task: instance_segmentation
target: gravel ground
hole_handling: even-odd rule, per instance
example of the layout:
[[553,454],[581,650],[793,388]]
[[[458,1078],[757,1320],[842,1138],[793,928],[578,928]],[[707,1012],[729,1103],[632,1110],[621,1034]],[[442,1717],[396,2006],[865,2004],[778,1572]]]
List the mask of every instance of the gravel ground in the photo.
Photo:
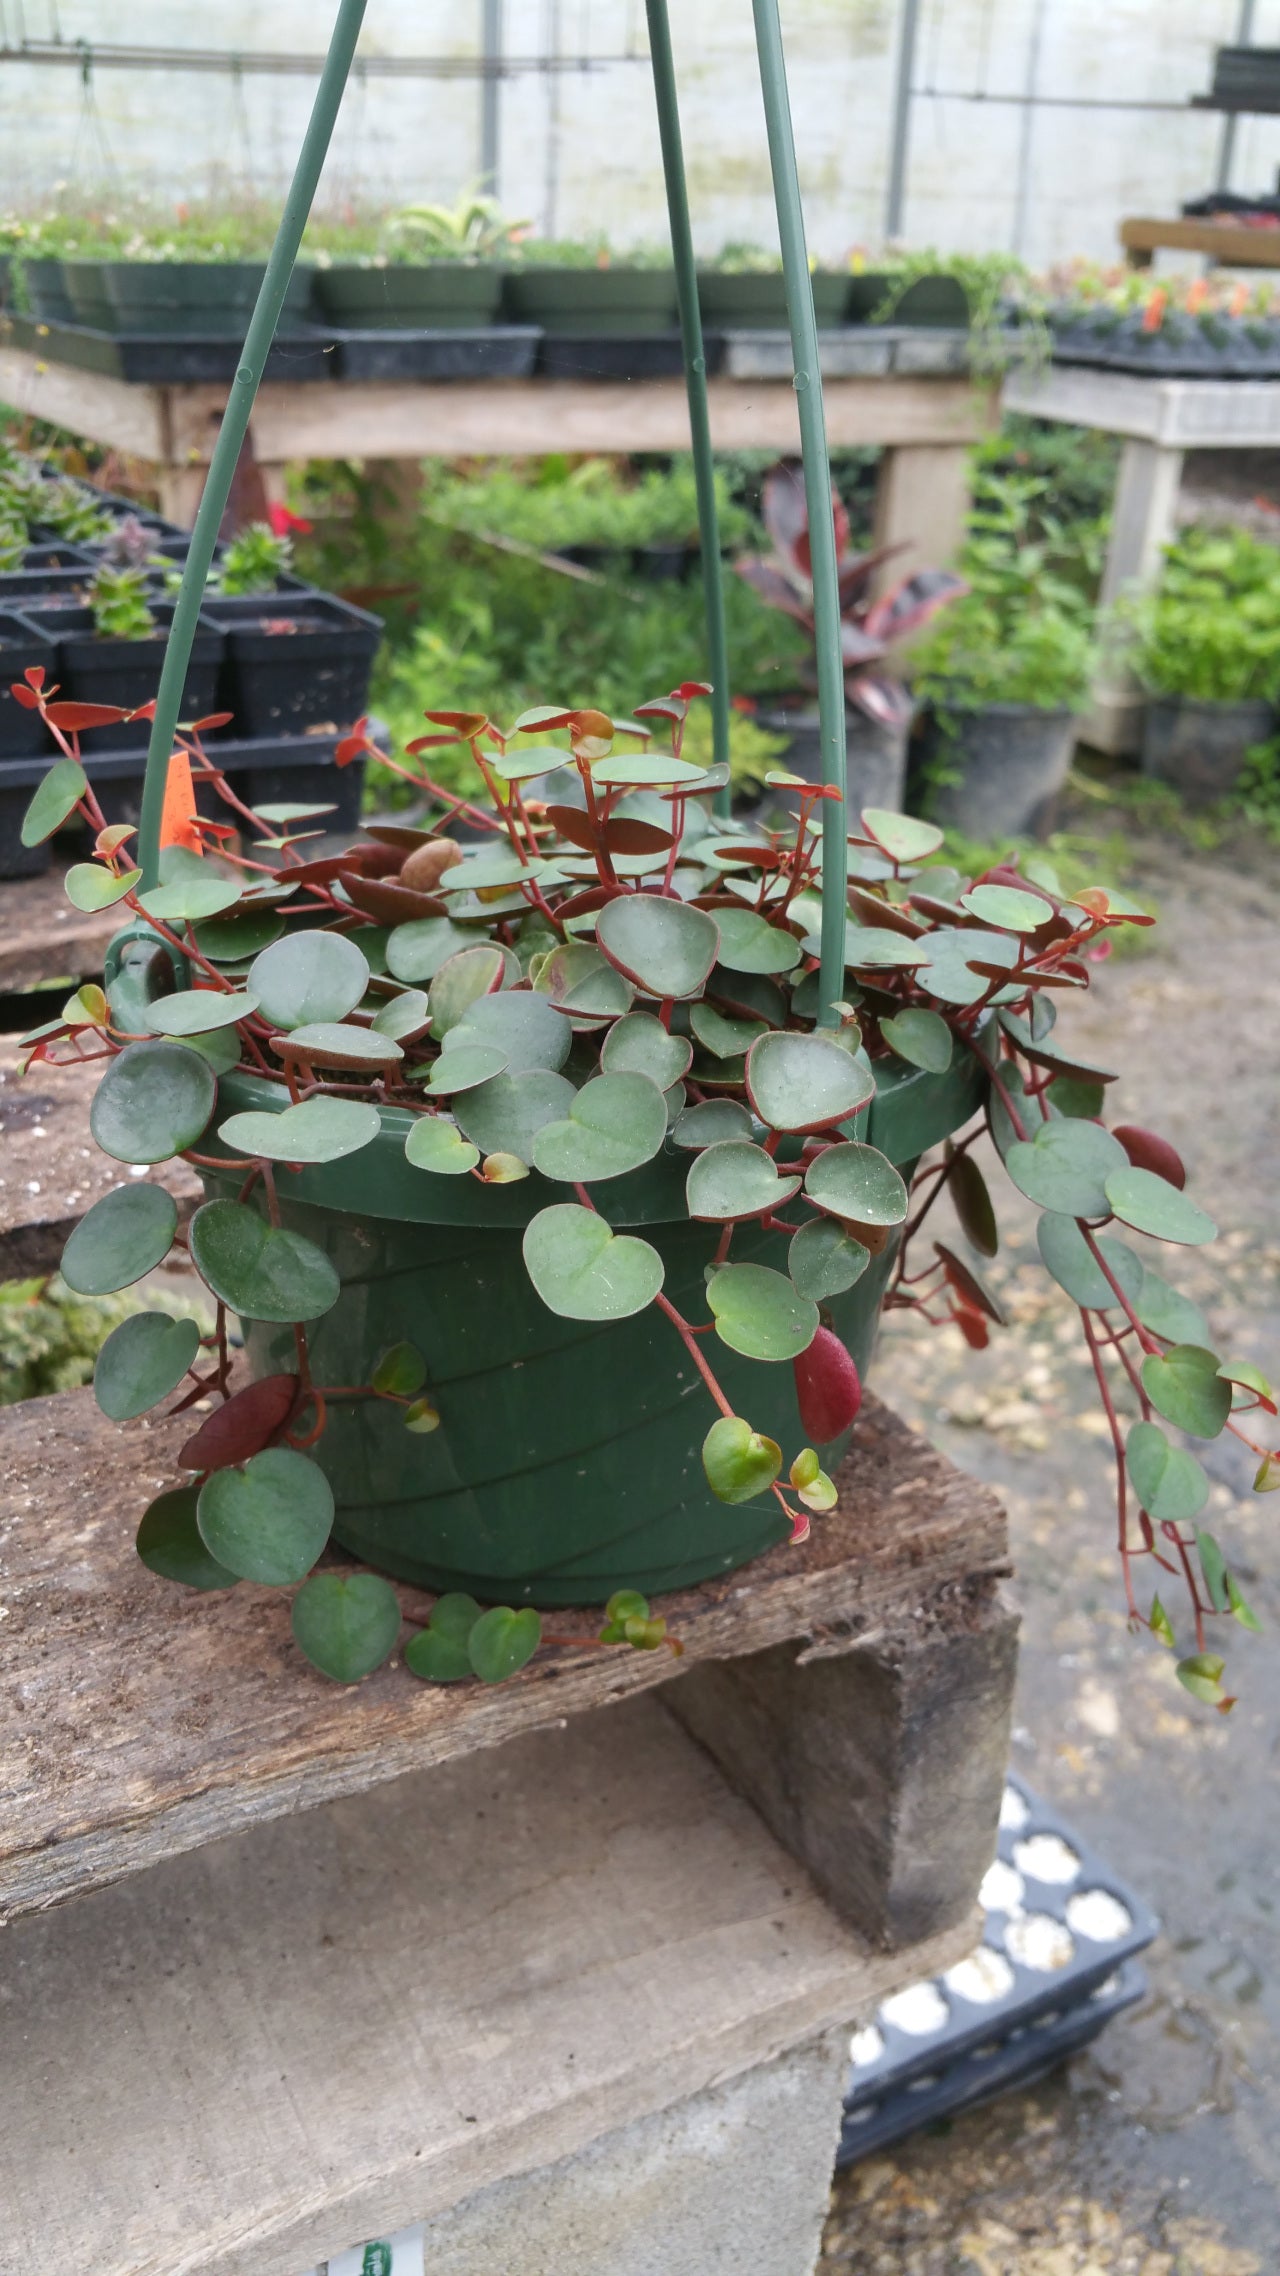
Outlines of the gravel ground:
[[[1165,1930],[1149,1959],[1150,1997],[1050,2079],[855,2167],[837,2182],[822,2264],[853,2276],[1268,2276],[1280,2270],[1280,2086],[1273,2035],[1280,2016],[1280,1828],[1272,1773],[1280,1731],[1280,1579],[1275,1500],[1249,1494],[1250,1460],[1234,1440],[1200,1449],[1214,1482],[1209,1516],[1267,1630],[1260,1638],[1231,1629],[1228,1667],[1240,1702],[1230,1719],[1192,1705],[1175,1681],[1171,1654],[1126,1634],[1114,1551],[1110,1448],[1072,1310],[1032,1261],[1034,1212],[993,1179],[1005,1244],[990,1274],[1014,1318],[984,1354],[970,1353],[957,1332],[889,1322],[877,1368],[877,1388],[954,1459],[1001,1490],[1009,1506],[1024,1626],[1013,1762],[1158,1908]],[[1124,1117],[1163,1131],[1185,1154],[1191,1190],[1228,1231],[1210,1251],[1181,1251],[1167,1275],[1203,1304],[1224,1346],[1275,1371],[1280,1355],[1280,1214],[1276,1207],[1276,1064],[1280,1035],[1280,863],[1264,846],[1196,857],[1163,841],[1138,848],[1130,881],[1154,897],[1162,920],[1142,953],[1113,959],[1063,1029],[1123,1074]]]

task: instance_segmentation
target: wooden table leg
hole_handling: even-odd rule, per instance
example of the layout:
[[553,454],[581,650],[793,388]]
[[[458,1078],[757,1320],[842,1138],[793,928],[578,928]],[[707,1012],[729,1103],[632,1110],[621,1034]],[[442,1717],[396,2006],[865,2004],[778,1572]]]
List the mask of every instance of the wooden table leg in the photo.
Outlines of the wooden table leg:
[[870,1939],[892,1949],[957,1924],[972,1910],[983,1873],[993,1857],[1006,1764],[1016,1657],[1017,1619],[987,1583],[976,1582],[909,1626],[857,1643],[784,1644],[742,1659],[699,1666],[663,1690],[663,1702],[758,1810],[773,1833],[801,1862],[832,1906]]
[[1099,618],[1106,629],[1090,712],[1080,724],[1083,740],[1115,756],[1138,751],[1144,698],[1129,661],[1135,640],[1135,630],[1115,617],[1116,603],[1151,591],[1160,578],[1164,549],[1174,534],[1184,455],[1183,450],[1132,437],[1123,444],[1114,504],[1110,539],[1099,599]]
[[914,444],[886,448],[881,458],[877,484],[873,541],[876,547],[902,544],[904,548],[886,568],[882,582],[890,585],[918,567],[952,565],[963,544],[972,495],[968,444]]

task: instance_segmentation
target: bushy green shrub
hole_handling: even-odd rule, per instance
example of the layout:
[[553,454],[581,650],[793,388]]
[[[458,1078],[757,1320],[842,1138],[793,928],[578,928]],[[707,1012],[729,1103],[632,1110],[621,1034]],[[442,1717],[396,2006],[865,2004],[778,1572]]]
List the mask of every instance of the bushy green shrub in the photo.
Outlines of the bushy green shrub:
[[1157,694],[1212,701],[1232,702],[1280,696],[1280,549],[1240,529],[1192,529],[1188,529],[1167,549],[1163,574],[1155,594],[1135,611],[1140,630],[1139,668],[1146,685]]
[[1082,705],[1094,664],[1093,609],[1087,590],[1091,560],[1088,529],[1072,531],[1049,511],[1047,481],[979,468],[967,539],[959,566],[971,589],[935,623],[914,649],[912,664],[914,691],[943,711],[968,712],[996,702],[1029,704],[1048,709]]

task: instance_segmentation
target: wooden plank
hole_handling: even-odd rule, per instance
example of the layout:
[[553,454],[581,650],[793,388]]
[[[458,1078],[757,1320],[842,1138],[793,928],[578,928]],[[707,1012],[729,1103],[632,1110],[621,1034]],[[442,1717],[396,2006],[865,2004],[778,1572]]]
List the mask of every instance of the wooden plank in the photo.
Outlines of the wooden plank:
[[107,945],[121,924],[118,910],[87,914],[72,907],[65,897],[61,870],[53,869],[40,876],[0,882],[0,994],[21,993],[62,977],[74,982],[100,975]]
[[16,410],[155,463],[170,456],[167,391],[40,358],[25,351],[0,345],[0,401]]
[[[1004,1513],[986,1489],[964,1477],[874,1399],[867,1400],[841,1480],[842,1502],[802,1547],[779,1547],[748,1568],[663,1601],[661,1608],[686,1648],[682,1663],[661,1654],[547,1651],[508,1686],[424,1687],[393,1661],[354,1691],[340,1690],[308,1668],[291,1644],[287,1598],[243,1584],[229,1595],[195,1596],[151,1576],[134,1558],[132,1536],[147,1497],[173,1482],[175,1451],[190,1422],[106,1423],[86,1390],[0,1413],[0,1608],[4,1641],[0,1723],[0,1905],[9,1915],[40,1908],[251,1823],[316,1804],[645,1689],[701,1661],[758,1652],[800,1636],[846,1644],[869,1630],[900,1624],[958,1587],[982,1586],[1008,1565]],[[598,1613],[556,1614],[559,1632],[592,1634]],[[428,1599],[401,1592],[409,1617],[422,1617]]]
[[[252,420],[255,457],[264,466],[315,457],[409,459],[426,455],[537,455],[557,450],[589,452],[686,450],[689,446],[687,400],[682,379],[637,382],[499,381],[460,383],[333,383],[322,387],[267,383],[260,391]],[[847,378],[826,380],[824,392],[829,437],[837,447],[915,443],[968,444],[985,432],[992,391],[963,378]],[[794,451],[800,442],[792,380],[717,379],[708,386],[713,443],[720,451],[753,448]],[[216,430],[217,391],[173,388],[173,462],[207,460]]]
[[1037,374],[1015,368],[1006,375],[1002,397],[1004,409],[1145,440],[1166,449],[1280,447],[1280,389],[1273,381],[1170,379],[1053,363]]
[[164,1184],[174,1195],[183,1221],[200,1199],[201,1187],[195,1171],[179,1160],[135,1172],[101,1154],[89,1135],[89,1105],[102,1071],[100,1064],[52,1069],[40,1063],[19,1078],[17,1045],[6,1038],[0,1042],[0,1280],[23,1278],[56,1270],[66,1238],[91,1203],[116,1184],[135,1176]]
[[[1214,262],[1233,267],[1280,268],[1280,231],[1186,217],[1168,218],[1134,217],[1123,220],[1119,229],[1120,243],[1127,253],[1149,255],[1160,248],[1202,253]],[[1132,265],[1147,266],[1146,260]]]
[[[90,2276],[290,2276],[349,2245],[432,2216],[511,2175],[547,2169],[626,2125],[769,2061],[869,2009],[905,1980],[949,1965],[978,1940],[978,1920],[904,1956],[873,1955],[836,1921],[789,1858],[654,1700],[639,1700],[308,1815],[254,1831],[5,1932],[5,2092],[0,2105],[0,2199],[5,2204],[4,2265],[13,2270],[52,2266]],[[494,2269],[529,2267],[495,2240]],[[832,2127],[835,2098],[814,2125]]]

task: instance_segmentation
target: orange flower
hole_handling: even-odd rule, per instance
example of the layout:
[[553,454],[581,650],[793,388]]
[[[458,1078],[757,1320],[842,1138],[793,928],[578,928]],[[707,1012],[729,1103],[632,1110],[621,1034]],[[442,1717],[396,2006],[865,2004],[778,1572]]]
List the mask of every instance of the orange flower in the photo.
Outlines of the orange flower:
[[1154,333],[1161,328],[1169,297],[1167,289],[1159,286],[1152,294],[1144,309],[1141,325],[1142,330],[1146,333]]
[[1209,283],[1203,276],[1193,280],[1188,287],[1185,298],[1185,307],[1188,313],[1196,313],[1205,303],[1209,296]]

